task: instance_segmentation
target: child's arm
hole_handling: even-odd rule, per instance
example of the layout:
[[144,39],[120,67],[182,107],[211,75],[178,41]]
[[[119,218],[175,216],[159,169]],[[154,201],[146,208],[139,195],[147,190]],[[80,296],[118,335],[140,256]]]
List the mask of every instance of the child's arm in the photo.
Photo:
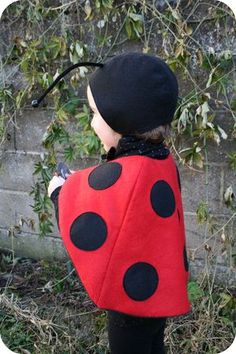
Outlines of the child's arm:
[[58,201],[59,195],[61,188],[65,181],[71,173],[75,172],[70,170],[69,170],[68,166],[61,162],[59,163],[58,163],[56,171],[54,176],[51,180],[48,187],[48,195],[52,201],[54,205],[56,218],[58,227],[59,229],[58,209]]
[[50,182],[48,188],[48,195],[52,201],[54,205],[56,219],[57,221],[58,228],[59,230],[59,226],[58,209],[58,202],[59,194],[63,184],[64,184],[65,180],[64,178],[55,175]]
[[59,187],[60,187],[64,184],[65,180],[65,179],[60,176],[54,175],[50,182],[49,181],[48,192],[48,196],[51,198],[52,193]]
[[50,198],[54,190],[63,185],[65,181],[69,176],[71,173],[76,172],[70,170],[67,165],[62,162],[61,162],[57,164],[57,166],[56,171],[53,178],[51,180],[48,187],[48,195]]

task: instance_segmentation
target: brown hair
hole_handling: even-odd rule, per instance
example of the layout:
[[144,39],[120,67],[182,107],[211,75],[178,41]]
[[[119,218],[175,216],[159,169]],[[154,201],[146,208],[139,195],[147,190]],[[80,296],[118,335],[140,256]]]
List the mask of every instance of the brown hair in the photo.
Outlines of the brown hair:
[[171,135],[171,125],[169,124],[165,125],[158,126],[158,127],[144,133],[136,133],[134,134],[137,138],[150,141],[157,144],[163,142],[165,139],[170,137]]

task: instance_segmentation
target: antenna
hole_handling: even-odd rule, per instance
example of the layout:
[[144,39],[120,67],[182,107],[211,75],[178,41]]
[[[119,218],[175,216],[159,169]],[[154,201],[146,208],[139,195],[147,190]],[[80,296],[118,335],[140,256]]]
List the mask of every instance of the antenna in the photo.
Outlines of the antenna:
[[37,108],[42,101],[46,96],[63,77],[72,70],[80,66],[97,66],[102,67],[105,65],[102,63],[84,62],[80,62],[82,63],[77,63],[73,65],[68,68],[58,76],[55,80],[41,96],[37,99],[32,100],[31,105],[35,108]]

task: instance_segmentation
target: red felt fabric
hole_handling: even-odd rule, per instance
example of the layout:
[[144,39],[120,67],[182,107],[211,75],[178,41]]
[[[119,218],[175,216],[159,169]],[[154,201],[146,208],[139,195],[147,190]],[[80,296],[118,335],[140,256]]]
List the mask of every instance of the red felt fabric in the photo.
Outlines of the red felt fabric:
[[[115,310],[136,316],[151,317],[177,316],[188,313],[191,309],[187,292],[187,286],[189,274],[185,267],[183,253],[185,245],[185,236],[184,217],[180,190],[175,162],[170,154],[167,159],[159,160],[144,156],[124,156],[113,160],[122,166],[121,174],[117,181],[108,188],[101,190],[95,190],[88,185],[88,178],[90,174],[97,166],[90,167],[76,172],[67,179],[62,188],[59,195],[59,222],[60,232],[65,246],[77,272],[91,299],[99,308]],[[91,251],[80,250],[70,240],[70,228],[74,220],[80,215],[87,212],[94,212],[100,215],[107,224],[107,238],[105,242],[99,249]],[[137,262],[146,262],[152,265],[157,271],[159,279],[157,288],[153,295],[142,301],[133,300],[127,294],[123,285],[124,274],[131,265]],[[153,210],[150,200],[150,194],[153,184],[160,180],[164,180],[170,185],[174,193],[176,205],[174,212],[170,217],[161,217]]]

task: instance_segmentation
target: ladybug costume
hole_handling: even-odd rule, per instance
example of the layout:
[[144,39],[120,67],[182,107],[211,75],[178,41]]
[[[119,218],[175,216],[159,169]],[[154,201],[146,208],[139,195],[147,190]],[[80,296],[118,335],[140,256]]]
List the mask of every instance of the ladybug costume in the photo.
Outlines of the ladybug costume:
[[[187,290],[189,271],[186,249],[185,231],[179,172],[170,151],[165,144],[137,138],[135,134],[149,131],[163,124],[170,124],[175,110],[178,96],[178,85],[175,75],[161,59],[150,55],[135,52],[116,56],[104,64],[89,64],[100,66],[90,78],[89,83],[94,99],[102,117],[112,129],[123,135],[116,148],[112,147],[102,158],[99,164],[76,172],[69,176],[62,187],[56,189],[51,197],[56,206],[60,232],[67,251],[81,280],[91,299],[99,308],[108,310],[110,318],[115,314],[140,318],[158,319],[187,314],[191,311]],[[31,103],[36,107],[55,84],[54,82],[41,98]],[[132,353],[145,353],[137,347]],[[76,66],[88,65],[89,63],[81,63]],[[117,353],[124,353],[121,349]]]
[[189,311],[189,304],[186,289],[188,277],[188,268],[185,245],[184,222],[179,180],[177,169],[171,154],[165,159],[155,159],[145,156],[123,156],[97,166],[78,171],[68,178],[64,184],[59,195],[59,227],[67,251],[90,297],[99,308],[114,310],[136,316],[148,316],[153,317],[174,316],[184,314]]

